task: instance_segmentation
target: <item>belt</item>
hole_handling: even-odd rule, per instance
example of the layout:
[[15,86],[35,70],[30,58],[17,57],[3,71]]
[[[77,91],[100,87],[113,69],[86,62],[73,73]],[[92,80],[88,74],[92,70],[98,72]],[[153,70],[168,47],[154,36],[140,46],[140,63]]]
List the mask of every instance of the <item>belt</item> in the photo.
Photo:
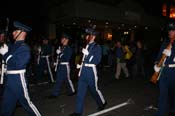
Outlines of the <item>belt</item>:
[[50,56],[48,55],[44,56],[41,56],[41,58],[46,58]]
[[97,65],[93,64],[84,64],[84,66],[89,67],[93,67]]
[[68,62],[60,62],[60,65],[68,65],[70,63]]
[[171,68],[175,68],[175,64],[169,64],[168,67]]
[[168,65],[164,65],[164,67],[175,68],[175,64],[166,64]]
[[24,69],[20,70],[7,70],[6,73],[9,74],[18,74],[25,73],[27,71]]

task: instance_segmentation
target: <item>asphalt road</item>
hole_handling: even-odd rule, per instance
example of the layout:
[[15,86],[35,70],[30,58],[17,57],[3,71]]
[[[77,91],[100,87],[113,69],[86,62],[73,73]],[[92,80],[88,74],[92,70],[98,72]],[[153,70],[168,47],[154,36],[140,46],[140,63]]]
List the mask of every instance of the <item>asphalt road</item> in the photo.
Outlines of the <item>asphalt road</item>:
[[[147,77],[140,76],[133,78],[135,79],[126,78],[122,76],[120,80],[116,80],[114,77],[114,70],[110,68],[105,68],[105,70],[102,70],[100,73],[99,83],[99,87],[104,96],[108,103],[107,107],[106,105],[106,110],[110,110],[112,108],[117,108],[110,111],[109,111],[100,115],[101,116],[153,116],[156,111],[157,100],[158,96],[158,89],[157,85],[152,85],[149,81],[150,76],[148,73]],[[31,98],[33,102],[38,108],[42,114],[44,116],[67,116],[71,113],[74,112],[75,106],[75,102],[76,96],[67,96],[67,90],[66,86],[63,86],[62,89],[61,94],[58,98],[54,99],[48,99],[47,96],[49,96],[52,90],[54,84],[45,84],[41,85],[35,86],[30,86],[30,92]],[[83,116],[86,116],[97,112],[97,105],[96,105],[94,100],[88,91],[86,98],[84,106],[84,111]],[[15,116],[27,116],[27,114],[22,107],[17,107],[15,111]],[[75,86],[77,84],[76,80],[74,80]],[[128,100],[132,101],[132,103],[128,102]],[[120,106],[120,105],[125,105],[121,107]]]

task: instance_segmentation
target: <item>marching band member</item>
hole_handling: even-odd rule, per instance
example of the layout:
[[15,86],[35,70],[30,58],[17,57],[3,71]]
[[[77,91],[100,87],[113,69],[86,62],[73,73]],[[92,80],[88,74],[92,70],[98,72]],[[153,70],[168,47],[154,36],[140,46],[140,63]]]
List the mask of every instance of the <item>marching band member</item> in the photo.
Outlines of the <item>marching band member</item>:
[[27,44],[24,42],[26,38],[28,31],[29,33],[32,29],[29,27],[19,22],[15,21],[14,23],[14,27],[16,28],[13,32],[13,38],[15,39],[15,43],[9,48],[8,47],[5,43],[0,49],[0,54],[2,54],[4,60],[7,65],[6,78],[5,89],[4,91],[2,104],[1,111],[1,116],[12,116],[14,110],[16,106],[17,100],[27,112],[30,116],[41,116],[40,112],[38,110],[35,106],[30,99],[29,95],[26,81],[25,76],[26,69],[28,62],[29,64],[30,56],[30,50]]
[[[164,61],[162,67],[158,67],[156,63],[154,66],[155,73],[156,72],[160,72],[159,81],[159,96],[158,107],[158,111],[156,112],[156,116],[165,116],[165,115],[168,109],[169,113],[169,115],[167,116],[175,116],[175,77],[175,42],[175,23],[174,21],[172,22],[173,21],[169,22],[167,27],[168,29],[168,31],[169,39],[163,43],[160,49],[156,62],[158,62],[163,54],[167,56]],[[170,50],[166,48],[170,42],[171,44]],[[168,102],[170,104],[168,105]]]
[[54,82],[54,78],[52,73],[50,59],[52,52],[52,47],[49,43],[49,42],[48,38],[44,37],[41,39],[43,39],[42,41],[42,45],[38,47],[38,54],[39,52],[38,56],[39,55],[37,59],[37,63],[36,74],[36,79],[37,77],[38,81],[41,81],[44,74],[44,71],[48,71],[47,72],[49,78],[49,82],[52,83]]
[[95,100],[98,106],[98,110],[103,110],[105,107],[107,103],[103,96],[101,92],[98,88],[98,78],[96,66],[100,63],[102,55],[102,51],[100,46],[95,43],[95,41],[97,33],[94,29],[89,29],[91,28],[87,29],[86,30],[86,41],[88,41],[86,48],[83,48],[82,51],[83,55],[84,55],[82,59],[82,64],[79,66],[77,67],[80,67],[79,77],[80,76],[78,83],[78,87],[76,101],[76,108],[75,112],[70,115],[71,116],[81,116],[83,112],[83,106],[85,98],[86,93],[88,88],[89,88],[90,92]]
[[50,96],[48,97],[51,98],[55,98],[60,94],[60,90],[63,82],[65,81],[69,88],[69,92],[68,96],[71,96],[75,94],[75,91],[74,86],[71,80],[70,75],[70,61],[72,57],[72,52],[73,52],[71,47],[68,45],[71,38],[71,37],[66,34],[63,34],[61,40],[62,47],[60,50],[60,46],[56,51],[56,52],[59,57],[56,57],[60,59],[56,59],[60,62],[58,62],[58,66],[56,72],[56,82],[53,90]]

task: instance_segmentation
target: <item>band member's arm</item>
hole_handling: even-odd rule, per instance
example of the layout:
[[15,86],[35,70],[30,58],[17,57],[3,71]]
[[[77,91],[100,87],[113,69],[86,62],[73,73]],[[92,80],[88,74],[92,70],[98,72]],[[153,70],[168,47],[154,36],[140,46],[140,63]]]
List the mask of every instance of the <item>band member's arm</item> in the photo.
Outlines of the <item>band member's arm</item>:
[[165,44],[162,44],[159,51],[157,56],[155,60],[155,64],[158,63],[158,62],[160,59],[162,55],[163,50],[166,48],[167,44],[163,43]]
[[102,56],[102,50],[100,46],[98,45],[96,45],[96,48],[95,46],[86,58],[86,62],[92,64],[96,64],[96,65],[100,63]]
[[63,51],[65,52],[60,55],[61,56],[60,61],[61,62],[69,62],[71,58],[72,54],[72,49],[69,47],[67,48]]
[[30,58],[30,51],[28,47],[22,46],[21,47],[21,48],[13,53],[14,54],[10,54],[4,55],[3,59],[4,59],[6,63],[13,64],[14,67],[15,65],[14,69],[15,67],[26,68],[22,66],[25,66],[27,64]]

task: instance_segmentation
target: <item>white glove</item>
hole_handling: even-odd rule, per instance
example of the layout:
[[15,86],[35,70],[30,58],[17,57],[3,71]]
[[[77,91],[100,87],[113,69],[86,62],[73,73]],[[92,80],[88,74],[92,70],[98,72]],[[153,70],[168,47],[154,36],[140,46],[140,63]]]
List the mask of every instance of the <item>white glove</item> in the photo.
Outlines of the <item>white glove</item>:
[[58,48],[56,51],[57,54],[60,54],[61,52],[60,48],[59,50]]
[[38,50],[39,54],[41,51],[41,47],[39,45]]
[[3,55],[7,53],[8,51],[8,47],[5,43],[1,48],[0,46],[0,54]]
[[162,67],[158,67],[155,63],[154,67],[154,71],[157,72],[159,72],[161,68]]
[[81,65],[79,64],[77,64],[76,68],[79,69],[81,68]]
[[165,49],[163,50],[163,54],[167,55],[165,56],[170,56],[171,54],[171,50]]
[[55,63],[52,65],[56,66],[57,64],[57,62],[53,62]]
[[89,51],[87,49],[83,48],[82,51],[83,54],[88,55],[89,53]]

